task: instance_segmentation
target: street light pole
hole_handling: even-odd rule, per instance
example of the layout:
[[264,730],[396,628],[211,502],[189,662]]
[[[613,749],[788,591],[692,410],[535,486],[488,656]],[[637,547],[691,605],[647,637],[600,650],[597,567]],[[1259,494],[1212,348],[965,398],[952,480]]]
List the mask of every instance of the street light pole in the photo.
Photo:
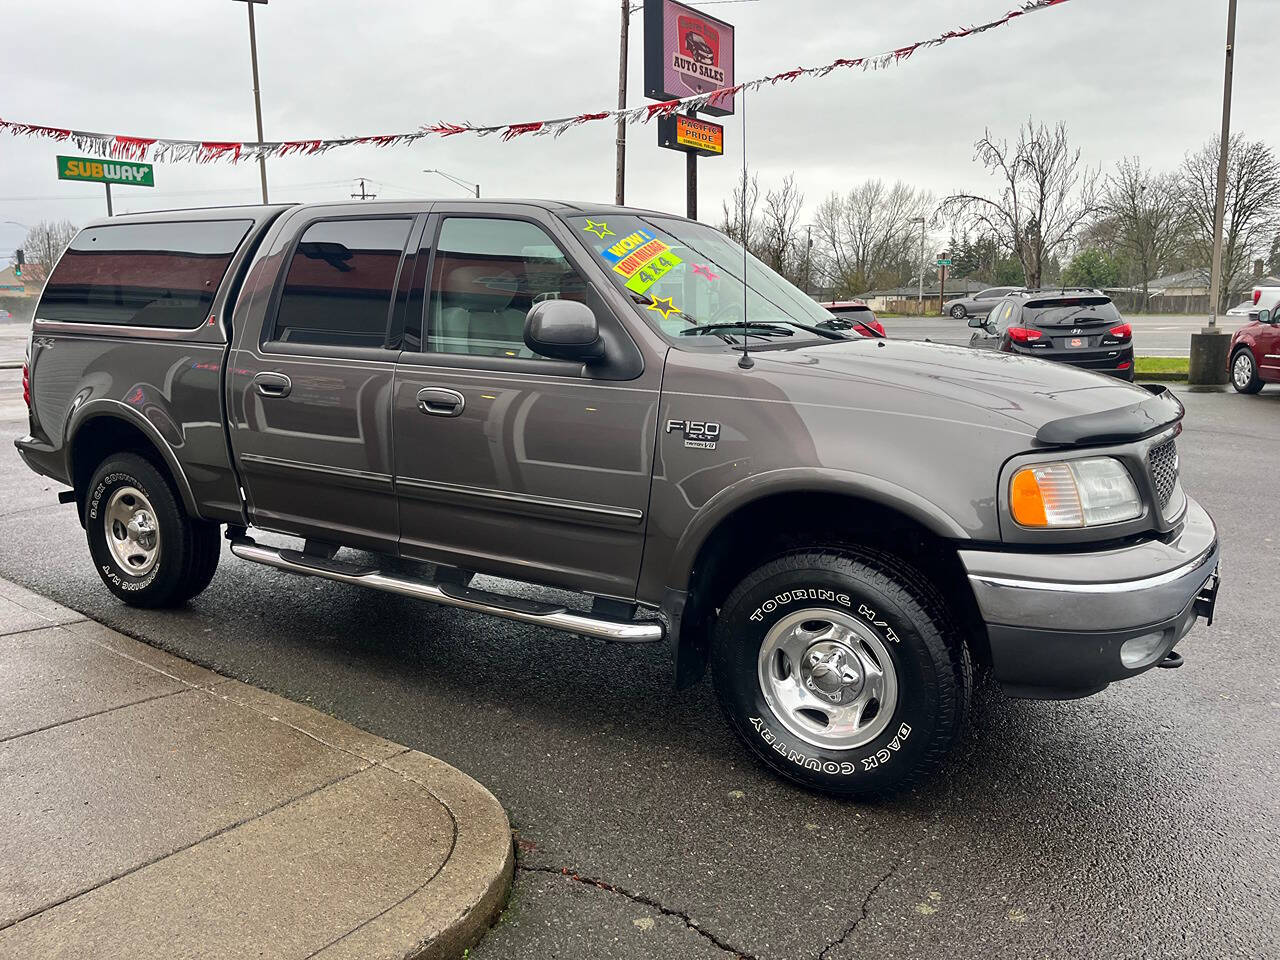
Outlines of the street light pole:
[[[261,106],[254,9],[255,4],[261,3],[265,5],[269,0],[237,0],[237,2],[245,2],[248,9],[248,19],[252,74],[257,136],[258,143],[263,142],[264,138]],[[269,203],[265,157],[259,156],[262,204]]]
[[1214,242],[1212,255],[1209,330],[1216,329],[1222,282],[1222,266],[1226,184],[1228,173],[1230,138],[1230,124],[1233,78],[1233,69],[1237,0],[1229,0],[1227,38],[1219,164],[1217,175],[1214,226]]
[[1237,0],[1229,0],[1224,76],[1223,104],[1215,203],[1213,248],[1211,269],[1209,321],[1200,333],[1191,335],[1188,384],[1193,387],[1219,388],[1227,383],[1227,355],[1229,340],[1216,324],[1223,284],[1222,269],[1226,182],[1228,173],[1230,141],[1230,114],[1231,110]]
[[473,190],[476,199],[480,199],[480,185],[477,183],[471,183],[441,170],[432,168],[421,171],[426,173],[439,175],[464,188],[464,189]]
[[[911,224],[919,223],[921,229],[920,254],[918,268],[919,272],[918,283],[918,303],[923,305],[923,290],[924,282],[923,278],[924,270],[925,232],[926,220],[923,216],[910,219]],[[921,315],[923,315],[923,308],[921,305]]]

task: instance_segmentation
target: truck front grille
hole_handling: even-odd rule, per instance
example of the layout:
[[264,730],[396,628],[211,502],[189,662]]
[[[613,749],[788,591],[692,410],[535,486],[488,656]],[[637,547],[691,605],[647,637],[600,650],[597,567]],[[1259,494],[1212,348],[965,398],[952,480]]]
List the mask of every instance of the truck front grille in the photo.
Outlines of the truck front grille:
[[1170,438],[1151,448],[1148,454],[1148,466],[1161,511],[1167,508],[1177,486],[1178,480],[1178,457],[1175,438]]

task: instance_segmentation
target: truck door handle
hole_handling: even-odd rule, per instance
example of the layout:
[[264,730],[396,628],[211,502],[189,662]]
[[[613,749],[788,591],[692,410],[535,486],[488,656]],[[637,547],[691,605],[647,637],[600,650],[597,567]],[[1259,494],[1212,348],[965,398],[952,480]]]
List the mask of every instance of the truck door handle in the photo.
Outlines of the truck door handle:
[[419,411],[429,415],[453,418],[461,415],[465,406],[465,399],[463,395],[453,390],[439,387],[428,387],[420,390],[417,394],[417,402]]
[[291,390],[291,379],[286,375],[273,372],[261,372],[254,376],[253,381],[257,391],[262,397],[277,398],[287,397]]

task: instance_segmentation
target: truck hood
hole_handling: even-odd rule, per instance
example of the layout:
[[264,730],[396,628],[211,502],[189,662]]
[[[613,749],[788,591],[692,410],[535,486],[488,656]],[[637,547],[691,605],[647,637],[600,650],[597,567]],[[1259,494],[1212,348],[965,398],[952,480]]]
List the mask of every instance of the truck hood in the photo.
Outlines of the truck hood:
[[817,344],[756,352],[752,357],[769,370],[784,375],[779,383],[794,401],[896,411],[959,421],[982,422],[1027,434],[1039,443],[1050,445],[1119,442],[1153,434],[1182,418],[1182,407],[1173,395],[1159,387],[1155,392],[1109,377],[1063,364],[1015,355],[919,341],[863,340],[844,343]]

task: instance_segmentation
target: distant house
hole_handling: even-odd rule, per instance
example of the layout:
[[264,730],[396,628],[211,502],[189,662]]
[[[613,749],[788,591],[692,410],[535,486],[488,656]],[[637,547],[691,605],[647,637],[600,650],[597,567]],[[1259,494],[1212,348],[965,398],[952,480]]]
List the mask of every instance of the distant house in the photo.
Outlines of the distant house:
[[[859,299],[866,301],[872,310],[889,312],[894,309],[891,304],[918,300],[920,287],[916,284],[868,291],[858,295]],[[960,297],[970,296],[994,285],[971,279],[948,279],[945,286],[945,296],[948,300]],[[923,291],[923,295],[926,302],[932,301],[932,309],[937,311],[940,291],[938,281],[926,282]]]
[[[1122,310],[1155,313],[1186,314],[1208,313],[1211,278],[1208,268],[1194,268],[1153,279],[1147,284],[1148,293],[1147,302],[1142,304],[1142,287],[1108,288],[1105,292],[1112,296]],[[1260,279],[1249,278],[1238,285],[1228,298],[1230,307],[1249,297],[1254,286],[1263,285],[1273,282],[1280,284],[1280,280],[1264,278]]]
[[[11,266],[0,271],[0,297],[37,297],[40,291],[38,285],[29,282],[29,276],[19,277],[15,275],[15,267]],[[24,276],[28,269],[24,268]]]

